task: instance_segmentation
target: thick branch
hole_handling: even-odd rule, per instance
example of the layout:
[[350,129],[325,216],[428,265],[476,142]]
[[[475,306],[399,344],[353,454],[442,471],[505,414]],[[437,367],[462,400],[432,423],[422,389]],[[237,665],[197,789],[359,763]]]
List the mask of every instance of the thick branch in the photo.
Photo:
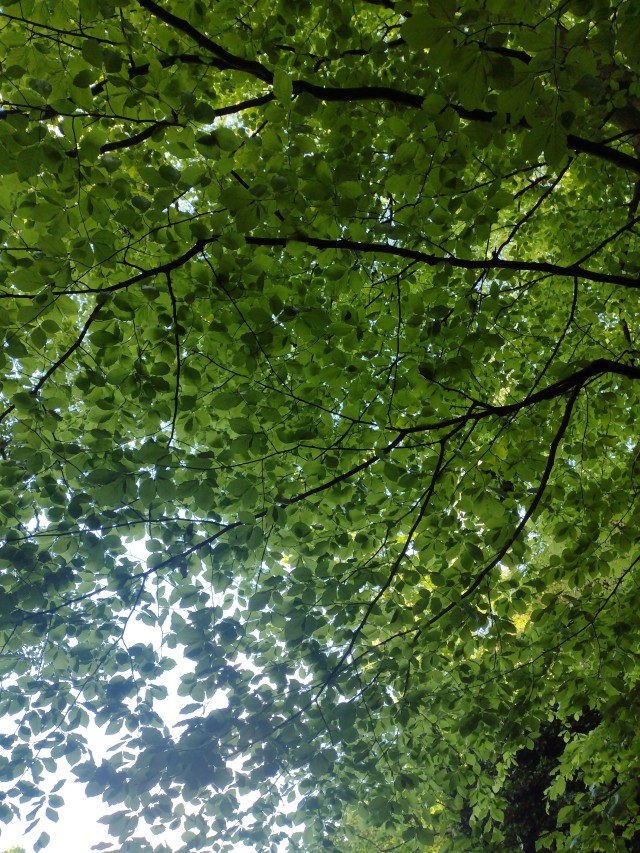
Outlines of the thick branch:
[[[366,243],[350,240],[328,240],[296,235],[294,240],[319,249],[339,249],[348,251],[386,255],[405,258],[432,266],[441,265],[457,268],[485,271],[507,270],[517,272],[530,272],[574,278],[601,283],[613,284],[635,289],[640,288],[640,279],[622,275],[602,273],[586,269],[577,264],[567,265],[560,265],[542,261],[517,261],[494,258],[483,260],[474,260],[458,258],[451,256],[443,257],[390,244]],[[248,236],[245,241],[250,245],[284,247],[289,240],[283,237],[270,238],[266,237]]]
[[[134,146],[146,140],[158,131],[170,126],[174,126],[178,123],[174,121],[161,120],[137,134],[123,139],[103,144],[100,149],[101,154]],[[70,156],[77,156],[77,152],[73,150],[66,153]]]
[[574,373],[514,403],[497,406],[486,404],[473,404],[465,414],[440,421],[420,424],[402,429],[394,443],[398,444],[408,435],[433,431],[468,422],[482,420],[488,417],[508,417],[526,408],[575,392],[583,387],[591,380],[608,373],[619,375],[631,379],[640,379],[640,366],[633,364],[626,364],[610,359],[601,358],[593,361]]
[[568,134],[567,139],[568,147],[579,153],[584,153],[589,154],[604,160],[624,169],[640,174],[640,159],[634,157],[616,149],[611,148],[602,142],[595,142],[573,134]]
[[[481,260],[462,259],[451,255],[445,257],[384,243],[365,243],[346,239],[332,240],[309,237],[298,235],[294,238],[280,237],[263,237],[250,235],[245,238],[247,245],[284,248],[291,241],[302,242],[311,247],[322,250],[332,249],[405,258],[432,266],[442,265],[456,268],[489,271],[505,270],[524,273],[529,272],[566,277],[636,289],[640,289],[640,278],[599,272],[586,269],[578,264],[562,265],[539,261],[515,261],[496,258]],[[220,238],[217,234],[208,238],[199,240],[183,254],[170,261],[104,288],[88,288],[72,292],[79,293],[111,293],[125,289],[155,276],[169,272],[182,266],[206,247]]]
[[219,45],[187,21],[175,15],[152,0],[138,0],[139,5],[148,11],[155,17],[177,30],[186,34],[197,44],[225,62],[230,70],[243,71],[268,83],[272,83],[273,75],[266,67],[259,62],[242,58],[231,53]]
[[[633,379],[640,379],[640,367],[621,363],[607,359],[597,359],[564,379],[550,385],[540,391],[512,404],[497,406],[486,404],[472,406],[465,414],[436,422],[423,424],[397,431],[396,437],[383,448],[381,452],[373,454],[357,465],[308,490],[276,504],[278,508],[285,508],[303,502],[312,496],[327,491],[339,483],[350,480],[357,474],[369,468],[392,452],[407,436],[423,432],[435,432],[451,428],[461,428],[465,425],[488,418],[509,416],[533,405],[569,394],[569,399],[559,428],[552,442],[548,459],[539,487],[529,508],[509,542],[464,592],[462,598],[469,597],[481,581],[498,563],[536,510],[552,471],[556,453],[568,426],[571,413],[579,393],[589,380],[610,373]],[[130,577],[130,583],[169,568],[174,568],[179,565],[189,556],[209,546],[226,533],[240,526],[242,522],[233,522],[224,526],[214,534],[179,554],[169,557],[158,564]],[[65,601],[53,607],[31,613],[21,613],[22,618],[35,618],[57,612],[66,607],[108,591],[108,587],[102,586],[91,591]],[[79,346],[89,325],[88,320],[76,344],[56,363],[57,367]],[[427,504],[442,464],[441,454],[430,488],[425,495]],[[432,621],[440,618],[457,604],[451,604],[437,615]],[[256,523],[266,516],[267,510],[262,510],[254,516]],[[15,407],[9,407],[1,417],[5,416]]]
[[[198,45],[223,61],[230,70],[242,71],[268,84],[273,85],[274,74],[266,66],[259,62],[240,57],[227,51],[187,21],[175,15],[151,0],[138,0],[140,5],[160,20],[189,36]],[[305,80],[294,80],[293,85],[293,95],[305,92],[323,101],[353,102],[373,100],[389,102],[418,109],[422,107],[424,95],[384,86],[340,87],[328,87],[315,84]],[[618,166],[640,174],[640,160],[608,146],[601,142],[595,142],[570,133],[567,138],[567,146],[576,152],[590,154]],[[493,111],[478,109],[468,109],[460,105],[449,104],[461,118],[470,121],[492,122],[497,114]]]

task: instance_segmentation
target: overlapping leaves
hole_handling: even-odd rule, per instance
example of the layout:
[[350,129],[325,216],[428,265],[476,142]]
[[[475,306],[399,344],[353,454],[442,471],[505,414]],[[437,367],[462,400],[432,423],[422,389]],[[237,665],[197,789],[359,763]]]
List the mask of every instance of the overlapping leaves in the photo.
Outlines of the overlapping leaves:
[[[229,849],[238,840],[267,851],[289,836],[292,849],[355,850],[363,839],[406,849],[463,850],[529,843],[515,822],[525,753],[560,732],[569,746],[535,770],[555,825],[538,840],[552,849],[624,850],[637,842],[636,742],[637,406],[637,128],[632,11],[598,2],[540,9],[478,3],[251,5],[137,2],[23,3],[3,6],[2,149],[0,292],[3,314],[0,511],[5,532],[0,557],[4,746],[2,816],[61,806],[47,779],[65,764],[111,807],[110,834],[129,850],[152,850],[136,827],[180,828],[185,849]],[[85,733],[92,722],[105,728],[115,747],[103,762],[90,754]],[[167,727],[162,704],[169,683],[184,699],[182,726]],[[147,561],[137,559],[133,540],[145,540]]]

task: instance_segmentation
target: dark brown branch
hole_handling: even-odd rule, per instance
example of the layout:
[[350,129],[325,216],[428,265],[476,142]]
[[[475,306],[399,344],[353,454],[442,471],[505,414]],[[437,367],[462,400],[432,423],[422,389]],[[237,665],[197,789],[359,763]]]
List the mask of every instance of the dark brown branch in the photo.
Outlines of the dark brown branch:
[[176,369],[174,395],[174,402],[169,443],[173,442],[179,410],[179,400],[182,362],[180,346],[179,325],[177,311],[177,303],[171,280],[171,271],[166,271],[165,275],[172,308],[172,319],[174,335],[174,344],[176,356]]
[[592,249],[581,257],[577,263],[581,264],[590,258],[601,252],[603,248],[626,232],[632,229],[640,220],[640,216],[636,216],[628,219],[626,223],[618,229],[612,234],[602,240]]
[[[220,60],[206,60],[196,54],[183,53],[166,56],[159,62],[163,68],[169,68],[179,62],[186,64],[196,65],[221,69],[225,69],[226,65]],[[147,74],[150,69],[150,63],[146,63],[139,65],[130,65],[128,69],[128,75],[130,79]],[[104,78],[90,86],[91,95],[95,96],[102,93],[105,89],[107,85],[108,79]]]
[[[167,558],[157,565],[137,574],[131,575],[126,582],[133,582],[139,580],[144,580],[148,577],[166,568],[175,567],[192,554],[213,543],[224,534],[240,526],[241,522],[234,522],[227,525],[201,542],[195,544],[180,554]],[[109,591],[108,587],[103,585],[87,592],[64,601],[59,604],[44,610],[29,612],[23,611],[21,614],[23,618],[39,618],[44,615],[51,615],[65,608]]]
[[[330,87],[318,85],[302,80],[294,80],[293,85],[293,95],[307,93],[320,100],[332,102],[386,101],[397,105],[406,106],[417,109],[421,108],[425,96],[385,86],[335,87]],[[486,111],[480,111],[484,116]]]
[[[640,366],[624,364],[608,359],[597,359],[574,373],[515,403],[499,406],[484,404],[480,406],[472,405],[465,414],[437,422],[422,424],[397,431],[396,437],[377,453],[373,454],[357,465],[316,486],[289,499],[282,500],[275,505],[279,508],[284,508],[303,502],[312,496],[328,490],[339,483],[344,482],[383,459],[402,443],[407,436],[423,432],[435,432],[445,429],[458,429],[486,418],[510,416],[530,406],[570,394],[561,424],[552,442],[544,474],[533,501],[509,542],[477,577],[462,595],[460,600],[469,597],[481,582],[504,556],[537,508],[550,477],[558,448],[568,426],[572,409],[582,388],[592,379],[610,373],[633,379],[640,379]],[[231,522],[206,539],[144,571],[130,576],[130,582],[145,578],[164,569],[177,566],[189,556],[207,547],[226,533],[240,526],[241,522]],[[79,596],[69,599],[52,608],[21,614],[22,618],[37,618],[57,612],[64,608],[107,591],[107,587],[102,586]],[[81,335],[63,357],[54,364],[46,376],[51,375],[80,345],[99,308],[96,307],[86,322]],[[430,625],[458,604],[452,603],[431,620]],[[267,510],[263,510],[254,515],[256,523],[266,516]],[[0,421],[15,407],[11,406],[0,417]],[[46,380],[43,376],[38,387]],[[432,484],[435,489],[435,474]],[[428,490],[425,499],[431,494]],[[440,440],[446,441],[447,435]]]
[[[13,116],[22,116],[31,121],[49,121],[58,117],[67,117],[77,119],[85,118],[124,121],[134,124],[143,125],[156,125],[157,119],[153,118],[139,118],[132,116],[122,115],[114,112],[108,113],[96,111],[73,111],[67,112],[55,110],[49,105],[34,105],[26,103],[21,104],[5,101],[5,108],[0,109],[0,121],[8,119]],[[39,113],[38,118],[34,116]]]
[[[188,22],[165,9],[152,0],[138,0],[139,5],[164,22],[189,36],[198,45],[223,61],[229,70],[242,71],[272,86],[274,77],[273,72],[260,62],[239,57],[227,51]],[[377,100],[420,109],[424,99],[422,95],[384,86],[340,87],[325,87],[303,80],[294,80],[293,85],[294,96],[305,92],[321,100],[339,102]],[[570,133],[567,137],[567,146],[576,152],[589,154],[636,173],[640,173],[640,160],[608,146],[603,143],[585,139]],[[481,109],[467,109],[461,105],[452,104],[448,105],[464,120],[492,122],[498,113]]]
[[498,565],[518,539],[539,506],[547,486],[555,464],[555,460],[559,446],[568,428],[575,403],[582,387],[577,385],[573,390],[567,403],[559,426],[551,443],[547,460],[541,479],[532,501],[519,523],[507,541],[498,551],[492,559],[476,576],[463,592],[435,615],[428,619],[425,625],[417,631],[413,640],[414,644],[424,629],[430,627],[475,593],[482,582]]
[[443,257],[390,244],[366,243],[350,240],[328,240],[297,235],[291,238],[279,237],[271,238],[267,237],[247,236],[246,241],[249,245],[284,247],[290,239],[301,242],[318,249],[341,249],[347,251],[378,254],[406,258],[433,266],[442,265],[456,268],[487,271],[504,270],[519,272],[530,272],[574,278],[601,283],[614,284],[636,289],[640,287],[640,280],[632,277],[598,272],[586,269],[577,264],[567,265],[560,265],[542,261],[516,261],[493,258],[484,260],[473,260],[457,258],[453,256]]
[[550,401],[561,396],[578,391],[590,381],[600,376],[610,373],[633,379],[640,379],[640,366],[633,364],[626,364],[610,359],[601,358],[593,361],[574,373],[514,403],[495,406],[487,404],[473,404],[465,414],[449,418],[442,421],[420,424],[400,430],[397,437],[392,444],[398,444],[408,435],[438,430],[459,424],[483,419],[487,417],[508,417],[524,409],[545,401]]
[[[293,88],[294,94],[305,92],[325,101],[350,101],[379,100],[419,109],[425,97],[417,94],[382,86],[339,88],[323,87],[303,81],[294,81]],[[640,160],[617,149],[611,148],[604,143],[589,140],[574,134],[568,134],[567,139],[568,148],[578,153],[586,153],[625,169],[640,174]],[[481,109],[469,109],[457,104],[449,104],[448,108],[452,109],[462,118],[468,121],[492,122],[498,113]]]
[[276,99],[274,93],[267,93],[267,94],[224,107],[219,107],[213,111],[216,116],[220,116],[234,114],[245,110],[262,106]]
[[488,52],[514,59],[522,62],[525,64],[530,64],[532,60],[532,57],[524,51],[497,45],[493,46],[490,46],[484,42],[479,42],[478,45],[479,49],[484,52]]
[[354,630],[347,646],[327,680],[331,682],[342,669],[344,664],[350,655],[374,608],[391,585],[403,562],[417,532],[418,528],[428,509],[439,478],[445,467],[444,458],[446,446],[446,439],[443,439],[440,445],[440,449],[433,474],[427,490],[422,497],[419,511],[410,529],[400,552],[393,563],[385,581],[369,603],[358,625]]
[[101,289],[88,288],[79,292],[85,292],[112,293],[142,282],[150,278],[167,273],[182,266],[195,256],[202,251],[205,246],[212,242],[215,242],[218,238],[216,237],[205,240],[199,240],[183,254],[166,263],[142,272],[125,280]]
[[138,0],[139,5],[157,18],[173,28],[186,34],[198,45],[223,61],[229,70],[243,71],[268,83],[273,83],[273,74],[262,63],[237,56],[227,51],[187,21],[175,15],[152,0]]
[[509,244],[520,228],[526,224],[537,210],[554,191],[566,173],[572,161],[569,162],[558,174],[551,183],[517,223],[513,226],[508,235],[496,250],[496,255],[500,255],[504,248]]
[[[574,388],[565,407],[561,421],[551,443],[547,460],[540,482],[530,505],[513,533],[506,542],[499,550],[491,562],[479,572],[472,582],[462,594],[459,600],[464,600],[472,595],[482,582],[501,561],[516,541],[535,513],[542,499],[554,467],[558,448],[569,426],[574,405],[582,388],[582,384],[577,384]],[[640,369],[637,374],[640,376]]]
[[391,11],[395,11],[395,3],[390,0],[362,0],[362,2],[365,2],[371,5],[374,5]]
[[[417,109],[421,108],[425,96],[385,86],[339,87],[326,87],[302,80],[297,80],[292,83],[294,96],[305,92],[320,100],[335,102],[381,101]],[[567,147],[577,153],[585,153],[640,175],[640,160],[617,149],[612,148],[604,143],[586,139],[570,133],[567,137]],[[186,22],[163,10],[150,0],[138,0],[145,7],[156,7],[171,20],[175,18],[185,24],[186,32],[194,31],[198,36],[198,42],[231,58],[226,66],[230,70],[244,71],[271,85],[273,81],[273,73],[260,63],[253,60],[245,60],[228,53]],[[0,121],[16,114],[30,116],[34,109],[40,109],[40,120],[48,120],[59,115],[72,115],[58,112],[47,105],[40,107],[16,106],[12,109],[0,109]],[[458,104],[449,104],[447,108],[453,109],[460,117],[468,121],[492,122],[497,114],[483,109],[468,109]],[[223,107],[215,111],[216,115],[230,114],[250,107],[261,106],[275,99],[273,92],[249,100],[240,107]],[[153,120],[97,113],[84,113],[73,117],[88,116],[106,118],[116,118],[138,123],[158,123]],[[167,18],[158,15],[163,21]]]
[[32,389],[31,393],[35,395],[39,392],[45,383],[55,371],[57,371],[81,345],[90,327],[97,317],[102,307],[102,303],[98,302],[88,317],[83,326],[79,335],[75,341],[66,351],[61,357],[57,359],[43,375]]
[[[9,14],[3,9],[2,13],[2,19],[16,22],[24,24],[28,27],[41,29],[50,32],[75,38],[82,38],[87,39],[86,35],[80,27],[73,30],[68,30],[62,29],[30,19]],[[106,44],[110,46],[121,46],[115,41],[97,36],[92,34],[91,37],[92,41],[102,44]]]
[[[101,154],[134,146],[144,141],[163,128],[171,126],[175,126],[179,123],[175,121],[162,120],[155,123],[139,133],[123,139],[103,144],[100,149]],[[66,153],[70,156],[76,156],[76,151],[70,151]]]
[[599,142],[595,142],[573,134],[568,134],[567,139],[568,147],[579,153],[584,153],[589,154],[609,162],[615,165],[633,172],[640,174],[640,159],[634,157],[616,149],[611,148],[603,143]]
[[575,318],[575,314],[578,302],[578,283],[574,278],[573,296],[568,318],[562,331],[555,344],[549,357],[538,374],[529,392],[529,396],[534,393],[546,373],[554,363],[561,346],[566,337]]
[[[35,396],[54,372],[58,370],[81,345],[90,327],[97,317],[101,309],[101,303],[98,303],[89,315],[82,328],[79,335],[72,345],[54,362],[33,387],[30,392]],[[0,422],[15,410],[15,405],[11,404],[4,411],[0,416]]]

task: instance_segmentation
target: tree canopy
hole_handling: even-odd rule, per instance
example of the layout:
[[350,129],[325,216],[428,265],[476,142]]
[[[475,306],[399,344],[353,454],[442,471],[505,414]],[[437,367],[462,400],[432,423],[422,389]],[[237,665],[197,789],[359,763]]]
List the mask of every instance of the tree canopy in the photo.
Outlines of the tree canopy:
[[[0,404],[0,712],[3,720],[0,817],[54,815],[63,803],[57,776],[72,773],[108,804],[104,851],[167,851],[164,829],[181,829],[183,851],[229,851],[240,841],[253,850],[640,851],[639,464],[640,112],[640,7],[629,0],[358,0],[353,1],[4,0],[1,14],[0,303],[4,336]],[[183,724],[169,729],[161,714],[170,670],[179,669]],[[102,727],[113,746],[107,760],[94,758],[86,733],[90,723]],[[147,560],[135,557],[135,542],[145,541]]]

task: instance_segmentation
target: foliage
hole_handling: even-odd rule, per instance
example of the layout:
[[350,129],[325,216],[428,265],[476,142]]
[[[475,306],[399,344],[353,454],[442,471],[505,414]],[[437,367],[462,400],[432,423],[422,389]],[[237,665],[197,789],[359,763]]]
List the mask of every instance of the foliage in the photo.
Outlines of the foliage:
[[[0,14],[2,65],[0,294],[2,314],[0,625],[3,821],[22,811],[55,816],[63,800],[50,775],[68,769],[110,805],[107,826],[124,851],[165,850],[164,828],[181,828],[185,851],[228,850],[240,839],[254,850],[273,850],[289,833],[291,850],[509,850],[637,851],[640,828],[638,612],[638,404],[640,125],[637,4],[610,0],[429,0],[190,2],[183,0],[6,0]],[[185,657],[179,677],[183,725],[168,729],[161,710],[170,668]],[[90,722],[105,729],[114,746],[106,761],[94,761],[85,736]],[[129,544],[144,539],[149,558],[138,561]],[[147,823],[161,844],[144,841]],[[526,811],[542,816],[532,832]]]

